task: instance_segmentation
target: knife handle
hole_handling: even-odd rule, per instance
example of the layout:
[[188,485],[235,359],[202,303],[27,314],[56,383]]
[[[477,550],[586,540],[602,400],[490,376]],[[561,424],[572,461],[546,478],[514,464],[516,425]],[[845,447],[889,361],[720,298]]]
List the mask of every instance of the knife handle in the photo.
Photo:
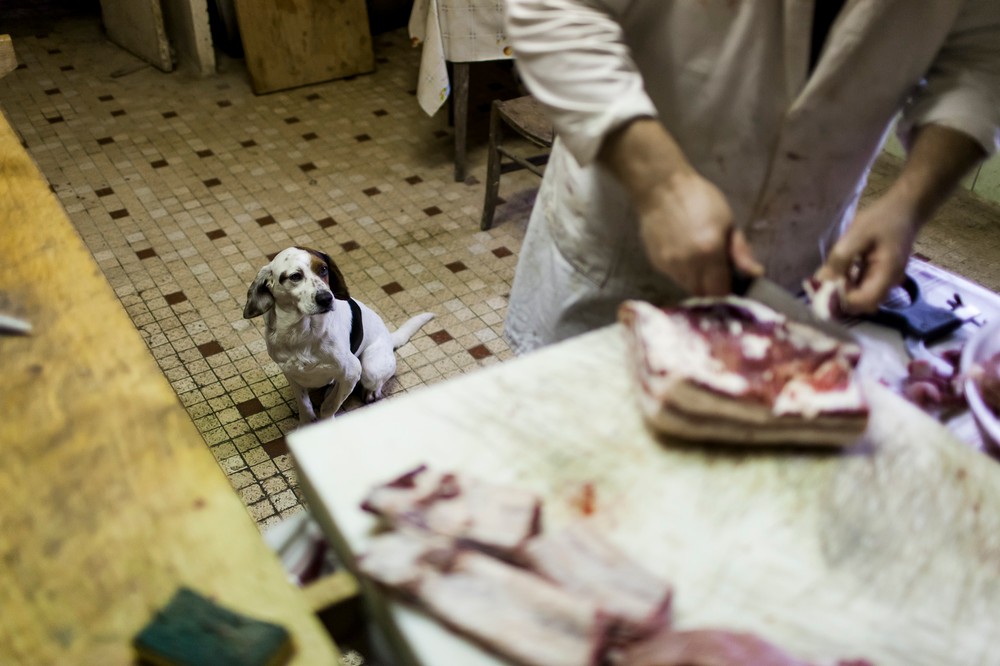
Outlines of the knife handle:
[[899,331],[905,336],[929,342],[947,335],[962,325],[962,320],[948,310],[930,304],[923,300],[918,283],[910,275],[906,275],[901,286],[907,293],[911,303],[901,306],[881,305],[869,319],[875,322]]
[[738,296],[745,296],[756,278],[741,271],[730,261],[729,267],[731,276],[731,294]]

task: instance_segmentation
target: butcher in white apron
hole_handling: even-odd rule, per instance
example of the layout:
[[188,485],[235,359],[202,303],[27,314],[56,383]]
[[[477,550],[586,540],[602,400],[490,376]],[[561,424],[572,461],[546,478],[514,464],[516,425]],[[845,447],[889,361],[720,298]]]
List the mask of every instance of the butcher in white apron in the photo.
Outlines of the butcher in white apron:
[[[872,310],[901,276],[919,227],[972,165],[997,149],[1000,130],[1000,0],[848,0],[825,20],[812,0],[507,0],[507,29],[524,82],[550,113],[557,135],[521,251],[504,328],[518,354],[614,321],[618,304],[627,297],[666,303],[688,294],[721,294],[728,289],[730,268],[763,274],[795,291],[811,274],[833,279],[861,266],[860,280],[850,283],[848,309]],[[856,214],[855,207],[869,169],[897,115],[897,130],[910,156],[898,181],[870,207]]]

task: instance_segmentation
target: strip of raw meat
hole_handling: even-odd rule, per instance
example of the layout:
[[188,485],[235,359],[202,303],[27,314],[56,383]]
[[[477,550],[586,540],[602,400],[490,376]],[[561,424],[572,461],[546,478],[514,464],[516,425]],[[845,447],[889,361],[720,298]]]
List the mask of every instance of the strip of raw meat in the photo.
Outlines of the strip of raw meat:
[[846,288],[846,280],[842,277],[832,280],[821,281],[815,278],[806,279],[803,283],[803,288],[810,306],[814,314],[819,318],[827,321],[841,319],[845,317],[841,304]]
[[418,592],[421,602],[444,621],[500,653],[528,666],[576,666],[598,664],[603,653],[608,629],[607,621],[596,603],[560,588],[535,575],[475,551],[462,551],[448,571],[425,579]]
[[439,473],[421,466],[393,480],[374,489],[362,504],[362,508],[381,516],[394,525],[414,525],[439,534],[469,541],[475,544],[505,555],[517,550],[525,540],[540,532],[541,501],[537,496],[520,488],[503,486],[448,473]]
[[[649,639],[635,644],[615,655],[614,662],[617,666],[811,666],[806,662],[792,657],[777,647],[752,634],[711,629],[673,632],[664,631]],[[838,662],[842,666],[872,666],[863,660]]]
[[441,548],[449,539],[404,532],[391,532],[372,539],[368,552],[359,559],[359,567],[363,573],[377,581],[407,594],[443,622],[494,651],[527,666],[589,666],[598,664],[604,650],[608,628],[607,620],[595,602],[569,592],[532,573],[476,551],[458,548]]
[[527,542],[524,550],[528,566],[565,589],[594,601],[615,620],[616,640],[630,640],[653,634],[669,625],[672,591],[669,585],[645,569],[597,532],[587,520],[573,523],[559,532],[541,535]]
[[423,579],[430,573],[438,569],[447,567],[457,554],[457,550],[454,540],[421,532],[403,531],[390,531],[378,535],[372,538],[365,553],[358,557],[358,566],[362,573],[386,586],[411,595],[415,595]]

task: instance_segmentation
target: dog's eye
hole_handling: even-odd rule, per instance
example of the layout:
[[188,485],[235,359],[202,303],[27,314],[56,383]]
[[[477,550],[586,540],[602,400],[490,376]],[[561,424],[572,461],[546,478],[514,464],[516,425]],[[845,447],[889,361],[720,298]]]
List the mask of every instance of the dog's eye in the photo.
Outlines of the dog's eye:
[[303,277],[302,273],[298,272],[295,272],[289,276],[289,280],[294,283],[300,282],[301,281]]
[[322,277],[326,276],[328,272],[328,270],[326,266],[325,265],[321,265],[318,270],[318,275]]

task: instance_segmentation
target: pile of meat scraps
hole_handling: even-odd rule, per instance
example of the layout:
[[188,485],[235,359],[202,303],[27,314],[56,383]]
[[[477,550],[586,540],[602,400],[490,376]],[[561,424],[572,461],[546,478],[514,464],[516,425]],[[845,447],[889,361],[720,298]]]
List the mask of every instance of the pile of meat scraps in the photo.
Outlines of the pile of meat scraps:
[[977,386],[983,401],[998,418],[1000,418],[1000,352],[989,357],[986,361],[970,370],[970,375]]
[[967,406],[959,366],[961,355],[961,349],[949,349],[938,355],[928,351],[924,357],[911,359],[907,366],[907,375],[902,379],[901,392],[905,398],[928,412],[945,414],[963,409]]
[[[446,625],[511,661],[529,666],[810,666],[751,634],[713,629],[677,631],[670,626],[672,587],[634,561],[582,519],[553,532],[542,532],[540,498],[522,490],[450,473],[439,473],[422,466],[373,489],[361,507],[379,516],[389,529],[374,537],[358,563],[362,573],[422,607]],[[838,666],[871,666],[865,661],[842,661]]]
[[[936,354],[921,346],[921,355],[910,360],[898,390],[905,398],[925,411],[940,416],[965,408],[966,404],[959,367],[961,349],[952,349]],[[828,321],[841,321],[847,318],[841,307],[841,302],[844,297],[845,283],[843,279],[824,281],[809,279],[802,284],[814,314],[819,318]]]

